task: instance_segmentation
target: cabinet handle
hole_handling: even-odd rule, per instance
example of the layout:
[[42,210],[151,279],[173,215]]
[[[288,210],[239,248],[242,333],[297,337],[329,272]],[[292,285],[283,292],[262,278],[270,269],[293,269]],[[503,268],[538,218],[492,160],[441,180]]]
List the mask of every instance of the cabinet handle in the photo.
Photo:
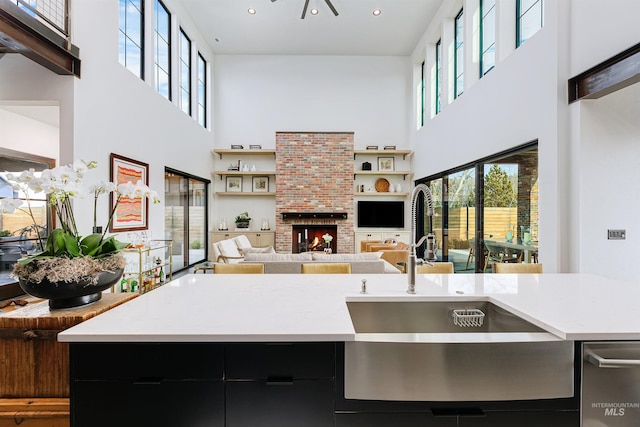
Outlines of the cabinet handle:
[[268,377],[266,383],[266,385],[277,386],[288,386],[293,385],[293,377],[285,377],[279,376],[277,377]]
[[140,377],[134,381],[134,384],[139,385],[158,385],[162,383],[163,379],[163,377]]
[[636,367],[640,367],[640,360],[636,359],[608,359],[601,356],[592,351],[587,351],[585,355],[585,359],[595,366],[599,368],[621,368]]

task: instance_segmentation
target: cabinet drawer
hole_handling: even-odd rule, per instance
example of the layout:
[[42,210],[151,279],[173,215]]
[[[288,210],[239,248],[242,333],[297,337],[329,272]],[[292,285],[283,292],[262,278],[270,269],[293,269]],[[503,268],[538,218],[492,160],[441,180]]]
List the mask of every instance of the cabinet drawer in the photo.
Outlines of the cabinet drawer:
[[473,417],[459,417],[458,426],[463,427],[514,427],[512,426],[525,427],[556,426],[569,427],[580,427],[579,411],[575,411],[495,411],[497,412],[486,411],[483,416]]
[[226,373],[226,379],[261,379],[265,380],[272,377],[281,378],[303,379],[334,378],[335,374],[335,343],[255,343],[227,344],[225,353]]
[[226,427],[325,427],[334,425],[334,407],[333,402],[334,384],[333,380],[294,380],[288,383],[272,384],[262,381],[232,381],[226,383]]
[[431,413],[417,412],[415,413],[338,413],[335,417],[336,421],[335,426],[338,427],[396,427],[400,426],[405,427],[457,427],[457,417],[443,418],[435,418]]
[[167,381],[156,384],[148,383],[141,384],[128,381],[80,381],[73,384],[73,391],[71,427],[115,427],[169,426],[210,427],[224,427],[224,383],[220,381]]
[[84,380],[133,380],[153,378],[167,380],[198,379],[209,380],[223,378],[224,345],[220,344],[200,343],[177,343],[109,344],[98,343],[94,344],[72,344],[70,350],[72,378]]

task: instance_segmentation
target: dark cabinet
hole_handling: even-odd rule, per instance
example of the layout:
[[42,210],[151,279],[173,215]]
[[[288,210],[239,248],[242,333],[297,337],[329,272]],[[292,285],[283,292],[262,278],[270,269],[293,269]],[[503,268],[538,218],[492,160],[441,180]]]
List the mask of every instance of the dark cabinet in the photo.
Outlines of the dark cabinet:
[[579,427],[580,423],[579,410],[573,411],[498,411],[494,412],[490,411],[485,412],[482,416],[465,417],[463,416],[459,417],[459,427],[530,427],[551,426],[574,427]]
[[396,427],[400,426],[405,427],[457,427],[457,417],[435,417],[430,413],[419,412],[417,413],[406,413],[401,412],[395,413],[337,413],[335,419],[335,427]]
[[226,390],[226,426],[231,427],[242,427],[246,426],[259,427],[325,427],[334,425],[335,363],[335,343],[271,343],[245,344],[227,344],[225,356]]

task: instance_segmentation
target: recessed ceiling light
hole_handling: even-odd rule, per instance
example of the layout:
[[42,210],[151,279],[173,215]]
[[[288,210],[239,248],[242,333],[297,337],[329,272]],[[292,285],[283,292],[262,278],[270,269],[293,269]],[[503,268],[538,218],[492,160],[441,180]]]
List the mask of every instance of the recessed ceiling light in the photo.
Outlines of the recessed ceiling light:
[[374,16],[379,16],[381,14],[381,10],[379,9],[374,9],[376,10],[372,10],[374,11],[372,12]]
[[252,8],[249,8],[248,11],[248,13],[252,15],[256,14],[256,10]]
[[313,15],[317,15],[318,13],[318,9],[313,8],[313,9],[310,10],[310,13]]

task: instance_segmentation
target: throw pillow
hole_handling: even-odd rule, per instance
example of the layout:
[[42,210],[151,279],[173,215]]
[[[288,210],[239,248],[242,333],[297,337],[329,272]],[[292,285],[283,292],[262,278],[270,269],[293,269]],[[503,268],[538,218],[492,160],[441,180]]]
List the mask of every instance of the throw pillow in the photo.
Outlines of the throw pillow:
[[312,261],[312,257],[311,253],[291,254],[283,254],[275,253],[271,254],[259,253],[253,253],[249,252],[245,257],[245,261],[258,261],[262,262],[285,261]]

